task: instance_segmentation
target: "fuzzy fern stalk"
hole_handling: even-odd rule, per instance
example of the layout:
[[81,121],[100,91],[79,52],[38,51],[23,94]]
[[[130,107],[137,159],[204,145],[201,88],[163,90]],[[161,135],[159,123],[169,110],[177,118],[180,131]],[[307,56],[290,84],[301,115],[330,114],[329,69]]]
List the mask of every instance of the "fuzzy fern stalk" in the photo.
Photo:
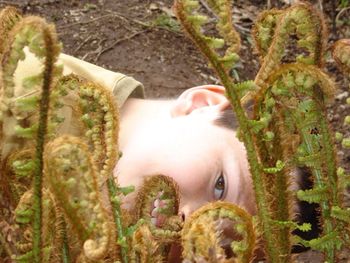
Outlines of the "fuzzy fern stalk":
[[[332,55],[337,65],[344,73],[347,78],[350,79],[350,39],[343,39],[336,42],[333,47],[333,51]],[[342,237],[346,242],[347,247],[350,247],[350,208],[339,207],[335,206],[336,207],[332,207],[331,216],[339,220],[346,225],[347,231],[342,231]],[[339,177],[339,187],[343,192],[348,191],[350,184],[350,174],[347,174],[343,168],[338,168],[337,173]],[[342,134],[337,132],[336,138],[340,141],[343,148],[347,150],[350,149],[350,138],[346,137],[345,139]],[[344,124],[345,128],[348,128],[350,124],[350,116],[346,116],[344,119]],[[346,103],[350,105],[350,96],[346,99]]]
[[131,259],[135,260],[139,259],[142,262],[160,262],[158,260],[162,258],[165,259],[169,251],[171,243],[179,242],[180,235],[180,231],[182,227],[182,219],[178,216],[179,198],[178,188],[172,178],[160,175],[147,177],[136,198],[135,216],[136,224],[136,229],[132,239],[132,246],[134,251],[131,255]]
[[[350,79],[350,39],[343,39],[336,42],[333,48],[333,50],[332,54],[335,61],[337,65],[344,73],[347,78]],[[343,138],[342,134],[338,134],[338,138],[342,141],[342,146],[347,149],[349,149],[350,147],[350,138]],[[350,117],[346,116],[344,120],[344,125],[349,125],[350,123]],[[348,105],[349,103],[350,105],[350,98],[348,97],[346,101]]]
[[118,130],[119,132],[118,111],[114,102],[113,95],[105,89],[91,83],[80,82],[78,92],[80,98],[79,101],[82,114],[81,118],[85,125],[86,129],[85,135],[89,141],[89,145],[92,145],[93,151],[93,159],[98,168],[99,174],[98,181],[100,185],[108,179],[112,177],[113,171],[117,161],[118,145]]
[[[257,115],[264,116],[271,116],[271,119],[275,119],[276,114],[279,119],[279,128],[283,127],[283,137],[279,138],[281,144],[286,150],[286,145],[290,145],[293,140],[301,143],[297,148],[297,152],[273,152],[280,147],[275,148],[273,140],[267,144],[266,148],[270,148],[269,154],[285,158],[285,165],[295,167],[296,165],[309,167],[312,171],[315,178],[315,189],[303,192],[304,191],[298,191],[298,197],[305,201],[321,203],[322,215],[324,222],[324,231],[326,236],[336,230],[336,225],[330,217],[330,206],[339,204],[335,159],[333,144],[329,134],[323,103],[323,98],[319,98],[319,94],[326,96],[331,96],[333,84],[331,80],[321,71],[316,67],[297,64],[284,65],[276,75],[272,75],[271,80],[272,86],[268,89],[263,88],[265,94],[260,96],[256,105]],[[328,246],[327,254],[330,258],[334,258],[334,244]],[[274,101],[275,106],[269,109],[269,105],[264,105],[264,101]],[[307,195],[313,193],[314,200],[308,199]],[[264,132],[269,132],[272,126],[270,124]],[[321,87],[321,90],[316,90],[315,86]],[[295,134],[299,134],[300,137],[294,138]],[[318,191],[323,188],[323,195]],[[323,169],[327,171],[327,173],[323,172]]]
[[[248,213],[236,206],[230,203],[220,201],[206,205],[194,212],[186,222],[182,231],[182,235],[183,257],[186,262],[223,262],[226,258],[224,247],[228,250],[232,250],[236,261],[233,262],[251,262],[255,246],[256,238],[252,218]],[[225,238],[224,232],[229,225],[233,235]]]
[[[43,262],[51,262],[60,261],[62,254],[63,235],[64,231],[62,231],[63,223],[63,219],[61,210],[57,205],[51,193],[47,189],[43,189],[43,212],[42,219],[43,217],[42,234],[43,246],[42,250]],[[16,262],[32,262],[34,257],[33,250],[33,233],[31,224],[33,220],[34,212],[32,205],[34,196],[32,189],[23,194],[16,208],[15,213],[16,221],[22,234],[16,242],[15,245],[19,255],[15,257]]]
[[84,81],[75,76],[71,75],[60,79],[59,85],[65,90],[71,90],[79,96],[78,105],[80,114],[79,119],[84,128],[80,132],[86,140],[92,153],[92,158],[94,163],[97,167],[97,171],[96,175],[98,184],[102,189],[107,185],[109,197],[117,232],[117,238],[116,242],[119,246],[120,254],[122,262],[128,262],[127,256],[128,254],[128,245],[126,240],[121,209],[121,194],[126,195],[134,188],[119,188],[116,183],[112,173],[117,161],[119,120],[118,110],[114,102],[113,96],[111,92],[95,84]]
[[[256,200],[258,208],[258,214],[261,222],[266,243],[266,247],[267,253],[271,262],[279,262],[279,249],[276,245],[271,222],[271,216],[268,209],[267,196],[263,181],[261,165],[253,140],[253,135],[251,131],[249,122],[246,116],[240,101],[242,94],[252,87],[248,84],[244,85],[234,85],[228,73],[233,66],[233,62],[237,61],[237,53],[226,54],[224,57],[220,57],[214,50],[218,47],[223,47],[224,43],[224,39],[214,39],[203,36],[201,32],[201,27],[207,19],[197,14],[195,11],[198,7],[198,1],[186,0],[178,0],[174,2],[177,16],[185,30],[198,47],[208,59],[225,87],[232,106],[234,110],[242,132],[241,135],[247,151],[247,155],[250,165],[250,171],[253,179],[253,183],[256,195]],[[230,11],[225,17],[231,16]],[[233,30],[232,25],[227,25]],[[216,43],[222,43],[219,45]]]
[[283,58],[286,54],[286,50],[287,44],[291,41],[291,37],[294,33],[298,39],[295,47],[307,52],[294,57],[296,62],[307,64],[314,64],[318,66],[323,66],[323,59],[322,57],[325,46],[326,34],[326,29],[324,20],[322,16],[308,4],[298,4],[282,11],[273,10],[264,12],[253,28],[253,37],[255,40],[258,51],[262,60],[262,65],[255,79],[255,83],[260,87],[268,78],[272,72],[280,65]]
[[340,69],[349,77],[350,73],[350,39],[343,39],[336,42],[333,48],[333,52],[332,54],[335,61]]
[[[262,58],[262,66],[254,82],[261,88],[265,86],[267,82],[272,88],[271,94],[263,97],[273,107],[276,114],[270,111],[264,112],[261,105],[266,103],[256,104],[256,119],[268,117],[272,120],[278,118],[274,123],[289,123],[284,127],[273,128],[274,124],[269,122],[263,132],[258,136],[262,139],[267,132],[277,134],[280,146],[276,145],[276,140],[257,147],[264,150],[265,156],[275,156],[274,161],[279,157],[287,161],[287,168],[295,166],[295,164],[310,167],[315,178],[315,194],[318,187],[322,188],[329,184],[329,188],[324,190],[330,193],[327,197],[318,199],[322,209],[325,236],[332,235],[337,225],[330,216],[331,205],[337,206],[339,202],[335,155],[332,137],[327,124],[323,97],[330,98],[332,94],[333,84],[324,73],[307,65],[315,64],[321,68],[326,31],[322,16],[313,10],[310,5],[300,4],[291,7],[282,12],[273,11],[265,13],[255,26],[253,34]],[[306,55],[302,54],[295,57],[295,65],[286,66],[280,70],[282,60],[289,37],[293,33],[298,37],[296,49],[307,51]],[[326,252],[327,260],[334,261],[336,244],[331,242],[326,246],[316,248]],[[294,141],[294,145],[301,143],[297,150],[304,156],[295,156],[300,162],[294,163],[289,161],[296,149],[288,146]],[[277,200],[283,200],[283,196],[287,189],[287,184],[283,187],[277,187]],[[284,81],[273,84],[272,80],[279,74],[283,76]],[[283,209],[279,212],[282,217],[277,215],[278,220],[287,220],[283,215],[287,215]],[[286,173],[279,173],[276,182],[281,178],[283,182],[288,182],[287,178],[283,179]],[[277,205],[282,208],[287,207],[288,203],[279,201]],[[304,200],[308,198],[301,198],[304,192],[300,191],[297,196]],[[283,100],[276,100],[276,96],[286,96]],[[286,110],[291,112],[287,114],[283,108],[290,103]],[[299,137],[295,136],[294,130],[298,130]],[[296,94],[290,89],[300,89]],[[296,67],[293,69],[286,70],[286,67]],[[256,98],[262,99],[259,94]],[[321,85],[321,91],[317,87]],[[283,92],[283,87],[287,88]]]
[[[8,35],[8,34],[16,23],[21,19],[21,16],[17,9],[13,7],[7,7],[0,11],[0,35],[4,37]],[[3,54],[6,41],[1,41],[0,46],[0,54]]]
[[[55,82],[55,70],[54,65],[60,50],[53,27],[48,25],[44,20],[34,17],[27,17],[18,22],[9,34],[9,38],[5,45],[1,63],[2,67],[2,101],[5,102],[5,110],[10,109],[9,101],[14,93],[14,82],[13,78],[18,61],[25,58],[23,50],[24,46],[28,46],[29,50],[43,62],[44,66],[42,74],[42,90],[39,105],[39,114],[38,125],[27,128],[28,132],[36,132],[35,166],[33,179],[34,183],[34,194],[33,205],[34,209],[33,228],[33,248],[34,262],[41,262],[41,250],[42,242],[41,238],[42,216],[42,189],[43,153],[48,123],[48,116],[50,96],[50,90]],[[18,132],[22,132],[21,127]]]
[[[331,215],[332,206],[336,207],[340,204],[334,145],[326,118],[324,102],[333,96],[334,84],[321,69],[326,31],[323,18],[309,4],[298,4],[284,10],[274,10],[263,13],[258,20],[253,30],[253,34],[261,60],[262,65],[253,83],[249,82],[234,84],[228,73],[233,61],[228,68],[227,60],[222,57],[216,49],[231,45],[225,38],[226,32],[218,30],[224,39],[216,39],[203,35],[201,27],[207,19],[196,12],[198,1],[178,0],[175,5],[177,15],[185,30],[210,62],[225,87],[240,126],[240,137],[246,146],[255,193],[258,211],[258,217],[269,262],[287,262],[291,260],[290,252],[293,241],[290,235],[291,231],[296,228],[307,230],[308,225],[298,226],[289,220],[294,216],[291,210],[293,195],[289,191],[289,173],[297,166],[306,166],[311,170],[315,180],[315,188],[307,192],[299,191],[298,197],[306,201],[321,203],[324,233],[320,239],[302,243],[325,252],[327,261],[335,262],[335,250],[344,243],[333,238],[342,231]],[[291,36],[297,36],[296,55],[292,55],[293,63],[284,65],[283,61]],[[253,120],[247,117],[241,106],[253,100],[255,103]],[[221,10],[219,17],[218,27],[223,27],[225,18],[231,17],[231,13],[225,13]],[[224,54],[226,58],[237,56],[230,51]],[[223,6],[228,6],[226,1],[216,1]],[[211,0],[207,3],[212,5],[214,11],[218,10]],[[226,29],[234,30],[230,24]]]
[[89,154],[88,148],[75,137],[62,136],[49,144],[46,149],[45,154],[45,173],[51,190],[55,196],[78,236],[83,245],[83,249],[80,258],[81,262],[98,261],[107,257],[113,231],[113,227],[108,219],[107,213],[102,203],[97,183],[96,168]]

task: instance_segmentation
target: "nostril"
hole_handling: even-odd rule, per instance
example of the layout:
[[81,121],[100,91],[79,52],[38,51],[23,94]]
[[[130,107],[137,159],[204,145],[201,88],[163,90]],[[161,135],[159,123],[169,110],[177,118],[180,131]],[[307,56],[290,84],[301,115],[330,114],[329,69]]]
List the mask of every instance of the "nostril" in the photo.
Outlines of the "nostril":
[[185,220],[185,213],[184,212],[180,212],[179,215],[184,223]]

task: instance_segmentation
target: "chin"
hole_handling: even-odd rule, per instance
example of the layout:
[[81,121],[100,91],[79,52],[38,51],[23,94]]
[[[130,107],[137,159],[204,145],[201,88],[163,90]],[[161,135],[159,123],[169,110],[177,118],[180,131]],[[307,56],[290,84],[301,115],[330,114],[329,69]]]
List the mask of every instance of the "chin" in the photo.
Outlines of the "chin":
[[172,245],[170,251],[168,255],[167,261],[165,262],[172,263],[179,263],[183,262],[182,255],[182,248],[180,244],[179,243],[175,243],[173,244]]

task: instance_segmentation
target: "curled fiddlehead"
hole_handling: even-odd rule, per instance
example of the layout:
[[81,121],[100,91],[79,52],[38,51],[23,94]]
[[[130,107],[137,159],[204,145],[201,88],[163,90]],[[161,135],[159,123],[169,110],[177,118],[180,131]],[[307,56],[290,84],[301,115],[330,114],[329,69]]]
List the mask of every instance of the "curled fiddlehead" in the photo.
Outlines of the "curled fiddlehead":
[[[231,259],[235,258],[239,262],[250,262],[253,257],[256,239],[252,218],[246,211],[230,203],[220,201],[208,204],[195,211],[185,223],[182,234],[183,258],[191,262],[226,262],[223,260],[227,259],[224,248],[232,250],[233,255]],[[225,228],[231,228],[229,229],[232,234],[225,242]]]
[[[235,112],[241,130],[239,134],[245,145],[250,166],[258,209],[258,216],[261,226],[267,255],[270,262],[287,262],[290,258],[290,229],[281,229],[282,226],[291,226],[299,228],[295,223],[289,222],[291,196],[287,194],[289,182],[287,176],[290,170],[295,164],[290,159],[298,160],[300,165],[305,165],[311,168],[318,183],[323,184],[321,172],[326,170],[329,187],[329,202],[322,201],[325,219],[325,236],[334,234],[334,225],[330,216],[330,204],[338,205],[336,166],[334,151],[332,147],[332,139],[324,113],[324,99],[331,98],[334,86],[331,80],[321,71],[317,67],[322,67],[322,62],[326,31],[323,18],[310,5],[301,3],[281,11],[276,10],[263,14],[259,19],[253,31],[255,40],[262,61],[262,65],[255,79],[254,84],[248,83],[234,84],[209,43],[205,42],[199,29],[201,24],[196,19],[191,17],[197,14],[192,10],[198,1],[176,1],[177,15],[185,29],[213,66],[226,89],[229,98]],[[298,56],[293,56],[295,63],[282,66],[288,44],[292,38],[296,38],[296,48],[300,51]],[[255,107],[255,115],[253,119],[247,118],[241,106],[253,98],[256,102]],[[338,246],[333,242],[327,250],[329,260],[334,260],[334,248]],[[255,91],[249,93],[242,98],[242,90]],[[292,111],[293,107],[299,108],[300,114]],[[302,152],[306,152],[309,157],[297,155]],[[316,120],[317,128],[309,129]],[[277,102],[275,96],[279,96],[284,99]],[[322,164],[322,170],[314,166]],[[317,159],[317,155],[323,155],[321,159]],[[302,148],[306,143],[308,150]],[[280,111],[285,106],[289,109]],[[318,110],[321,114],[316,117]],[[297,92],[292,91],[297,88]]]
[[[314,177],[314,190],[298,191],[298,198],[310,202],[320,203],[324,227],[324,235],[328,245],[322,246],[313,246],[316,249],[325,250],[328,260],[334,260],[336,247],[339,247],[340,240],[333,239],[333,243],[326,238],[334,235],[338,228],[330,216],[331,207],[339,205],[340,201],[338,194],[338,180],[336,172],[336,161],[332,136],[329,130],[325,112],[324,103],[326,99],[330,100],[333,96],[335,85],[327,75],[315,66],[297,63],[285,65],[271,75],[266,86],[262,90],[263,94],[257,95],[256,114],[261,120],[265,117],[269,120],[259,127],[264,131],[259,135],[262,139],[267,132],[284,131],[277,137],[265,143],[265,153],[274,158],[282,158],[286,166],[306,166],[311,170]],[[290,147],[293,136],[296,142],[294,147]],[[274,192],[280,192],[277,188]],[[310,241],[311,247],[314,241]],[[275,119],[279,121],[270,122]],[[288,190],[283,189],[281,193]]]
[[[217,70],[220,66],[220,73],[218,70],[218,74],[222,74],[221,71],[225,72],[231,70],[238,58],[238,54],[240,46],[240,39],[239,35],[233,27],[231,13],[230,2],[225,0],[215,1],[206,1],[213,7],[213,11],[217,14],[218,18],[217,28],[223,37],[223,39],[206,36],[201,33],[201,27],[208,21],[207,17],[197,12],[199,5],[198,1],[192,0],[184,0],[182,1],[175,1],[175,8],[177,15],[181,22],[185,30],[193,40],[194,42],[209,60],[215,70]],[[225,54],[222,56],[216,51],[226,45],[227,48]]]
[[233,25],[231,13],[231,3],[224,0],[207,0],[208,4],[214,11],[218,18],[217,28],[220,34],[223,38],[227,47],[226,55],[230,55],[233,53],[238,53],[240,49],[241,41],[239,34],[233,29]]
[[343,70],[343,72],[349,75],[350,73],[350,39],[341,39],[343,40],[339,40],[334,44],[332,53],[333,57],[339,68]]
[[[43,239],[42,257],[44,262],[55,262],[60,261],[63,241],[63,218],[62,212],[55,202],[51,193],[47,189],[43,189],[43,210],[42,241]],[[32,262],[34,257],[33,250],[33,228],[31,224],[34,215],[34,211],[32,205],[34,197],[33,194],[33,190],[29,190],[23,194],[15,210],[15,219],[18,227],[15,244],[17,254],[15,258],[17,262]]]
[[[179,232],[182,226],[182,219],[178,216],[179,200],[178,187],[172,179],[166,176],[159,175],[157,176],[147,177],[136,198],[135,215],[135,219],[140,221],[135,225],[141,225],[137,228],[133,237],[132,246],[137,247],[136,254],[131,257],[145,258],[146,256],[142,251],[148,251],[147,256],[151,258],[153,256],[157,253],[162,257],[166,256],[169,250],[169,244],[178,241],[180,236]],[[144,242],[145,240],[149,240],[149,242]],[[156,245],[152,248],[155,243]]]
[[148,225],[146,224],[142,224],[134,231],[132,238],[132,249],[130,257],[130,260],[132,263],[137,262],[147,262],[152,263],[163,262],[164,260],[163,254],[160,247],[160,243],[156,241]]
[[[5,42],[4,52],[2,56],[2,79],[1,90],[3,131],[2,146],[2,157],[5,158],[9,151],[21,148],[24,143],[25,139],[34,139],[38,130],[38,122],[40,118],[35,112],[38,110],[40,100],[47,92],[47,97],[50,97],[49,92],[40,91],[40,87],[52,89],[62,70],[54,65],[60,49],[52,26],[48,26],[44,20],[36,17],[26,17],[18,22],[9,33],[8,39]],[[38,68],[38,75],[32,76],[24,76],[20,79],[17,75],[16,71],[21,60],[24,60],[29,53],[36,56],[39,61],[45,66],[42,72]],[[28,52],[23,51],[27,47]],[[47,106],[48,112],[51,106]]]
[[107,213],[102,203],[97,182],[96,167],[89,154],[87,146],[74,137],[62,136],[47,145],[45,152],[45,172],[50,188],[78,236],[83,245],[83,251],[80,260],[85,261],[97,261],[107,257],[113,231],[113,224],[110,223]]
[[174,181],[169,177],[160,175],[147,178],[138,193],[137,198],[135,210],[135,215],[137,219],[142,218],[158,228],[163,227],[167,224],[167,220],[172,216],[177,215],[179,206],[179,199],[178,188]]
[[[54,85],[60,72],[54,65],[60,50],[53,27],[48,25],[44,20],[36,17],[26,17],[18,22],[9,33],[4,45],[4,50],[1,59],[1,72],[0,91],[2,116],[2,158],[6,157],[11,150],[15,150],[23,146],[24,141],[18,137],[31,138],[36,138],[34,159],[35,167],[33,175],[34,187],[34,199],[33,236],[33,253],[35,262],[39,262],[41,258],[40,252],[41,244],[42,206],[42,192],[43,149],[48,128],[48,119],[50,104],[50,91]],[[15,79],[15,74],[19,61],[25,58],[24,48],[26,47],[43,63],[44,67],[37,80],[40,79],[39,90],[41,86],[41,94],[40,99],[34,99],[37,103],[35,107],[39,112],[36,123],[31,122],[28,126],[22,126],[17,120],[25,119],[16,113],[16,107],[11,107],[17,103],[17,93]],[[33,110],[32,106],[29,110]]]
[[[21,15],[16,8],[10,6],[5,8],[1,10],[0,15],[0,34],[3,38],[4,40],[8,35],[8,34],[16,23],[21,19]],[[1,41],[0,48],[0,54],[3,54],[5,41]]]
[[123,262],[127,262],[128,247],[125,238],[121,208],[121,193],[127,194],[128,190],[117,187],[116,180],[113,176],[113,170],[116,164],[118,157],[118,141],[119,119],[118,110],[111,92],[93,83],[78,78],[77,76],[71,75],[61,78],[58,85],[69,92],[68,98],[72,101],[73,113],[69,124],[62,124],[69,128],[73,128],[72,133],[85,139],[91,151],[93,161],[97,168],[96,173],[98,185],[103,189],[106,187],[106,180],[115,223],[117,230],[117,242],[120,246],[120,253]]
[[97,85],[78,78],[77,76],[69,75],[60,79],[59,86],[66,90],[70,91],[75,95],[70,95],[75,104],[72,119],[67,125],[74,126],[75,130],[71,132],[75,135],[84,137],[92,152],[92,156],[98,171],[98,182],[100,186],[110,177],[117,161],[118,154],[118,132],[119,128],[118,119],[118,111],[112,94],[107,90]]
[[[311,146],[309,133],[313,130],[319,131],[315,137],[323,139],[324,148],[323,159],[318,161],[327,167],[328,178],[332,189],[331,198],[334,205],[338,205],[336,166],[335,156],[331,136],[325,116],[316,112],[325,112],[323,98],[330,100],[333,96],[334,85],[327,75],[311,65],[321,67],[326,37],[326,30],[323,17],[308,4],[297,4],[283,11],[269,11],[257,21],[253,34],[262,58],[262,65],[255,79],[255,83],[261,90],[267,85],[272,86],[271,93],[263,96],[259,93],[255,98],[258,102],[255,108],[257,109],[255,118],[252,122],[255,130],[264,129],[263,133],[258,134],[259,152],[267,166],[275,166],[279,161],[282,166],[274,171],[275,176],[266,176],[266,180],[275,180],[267,189],[271,189],[270,195],[272,204],[276,206],[276,220],[287,221],[294,213],[290,210],[292,197],[288,188],[290,184],[289,175],[291,168],[296,166],[290,160],[297,149],[301,152],[301,148],[306,145]],[[283,65],[282,60],[285,55],[287,44],[291,40],[291,36],[295,36],[297,40],[295,48],[302,50],[305,54],[298,55],[295,59],[296,63]],[[298,109],[299,102],[301,107],[308,105],[312,108],[306,109],[296,118],[291,112],[291,108]],[[333,231],[334,226],[328,216],[325,230],[328,234]],[[319,150],[319,145],[313,149],[309,148],[306,152],[312,156]],[[284,237],[288,236],[289,230],[285,229],[280,238],[284,238],[281,243],[289,243]],[[329,215],[330,204],[323,204],[325,211],[322,215]],[[318,178],[322,177],[322,170],[313,170],[313,174]],[[306,97],[317,102],[317,109],[313,108]],[[298,165],[310,167],[310,163],[299,162]],[[334,257],[333,250],[329,248],[328,253],[330,258]],[[282,101],[277,101],[275,96],[285,96]],[[253,94],[249,94],[242,101],[250,100]],[[289,254],[290,248],[286,245],[284,254]],[[286,105],[290,108],[288,113],[283,109]],[[283,80],[275,82],[277,76]],[[294,124],[300,120],[303,124]],[[298,92],[291,91],[298,88]],[[322,185],[319,179],[315,179]],[[263,50],[262,46],[268,48]],[[304,98],[306,102],[301,103]]]
[[[244,142],[247,152],[247,156],[250,166],[250,171],[253,179],[253,183],[258,210],[258,214],[261,221],[264,238],[266,241],[266,250],[272,262],[279,262],[279,252],[276,246],[268,203],[267,195],[262,176],[262,167],[260,158],[257,154],[257,150],[251,129],[251,126],[241,103],[242,94],[255,87],[251,82],[234,84],[232,78],[228,75],[227,65],[223,59],[216,53],[211,42],[205,40],[200,29],[201,24],[197,21],[202,21],[199,16],[195,13],[194,8],[198,6],[198,1],[186,0],[178,0],[174,2],[177,16],[185,30],[190,36],[193,41],[208,59],[216,72],[222,83],[225,87],[228,98],[236,115],[237,120],[239,124],[240,130],[245,131],[240,133],[240,139]],[[237,53],[231,53],[224,56],[233,58],[229,63],[232,67],[232,62],[237,60]],[[232,14],[226,14],[228,17]],[[234,30],[232,26],[230,30]]]
[[[298,3],[284,10],[277,10],[267,11],[260,16],[253,28],[252,35],[256,44],[256,48],[260,56],[262,64],[255,78],[255,82],[258,90],[269,77],[271,73],[275,70],[282,64],[282,60],[286,54],[286,50],[288,43],[292,42],[292,36],[296,36],[297,40],[295,48],[301,50],[290,55],[294,58],[296,62],[307,64],[313,64],[322,67],[323,63],[323,55],[325,48],[325,43],[327,32],[323,16],[319,13],[310,5],[306,3]],[[250,93],[242,99],[244,104],[253,98],[253,93]]]
[[253,30],[255,41],[260,46],[268,47],[268,49],[263,49],[266,55],[262,54],[263,62],[259,71],[255,79],[256,84],[259,86],[269,77],[270,73],[280,65],[286,50],[287,44],[291,41],[290,37],[295,34],[297,38],[297,47],[305,50],[306,54],[301,54],[295,57],[297,62],[322,66],[323,62],[322,56],[325,48],[326,30],[324,20],[322,16],[308,4],[302,3],[291,6],[282,12],[281,11],[267,12],[267,18],[271,17],[272,22],[267,23],[266,19],[258,20],[254,28],[267,28],[270,32],[274,32],[272,39],[264,36],[263,31],[257,30]]
[[267,54],[273,38],[278,21],[283,11],[275,9],[267,10],[260,13],[254,24],[252,28],[252,33],[253,39],[255,43],[255,47],[260,57],[261,63]]

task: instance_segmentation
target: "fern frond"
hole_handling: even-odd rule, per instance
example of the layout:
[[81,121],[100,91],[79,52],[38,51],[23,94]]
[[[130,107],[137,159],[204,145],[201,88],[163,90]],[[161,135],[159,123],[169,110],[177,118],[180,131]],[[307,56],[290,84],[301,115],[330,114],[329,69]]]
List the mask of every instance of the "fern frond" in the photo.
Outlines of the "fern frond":
[[328,200],[328,194],[329,188],[326,186],[322,187],[318,187],[308,190],[298,190],[297,195],[299,199],[299,200],[306,201],[310,203],[321,203],[319,202]]
[[334,44],[333,48],[332,55],[339,68],[345,73],[349,75],[350,75],[350,39],[341,39],[343,40],[339,40]]
[[[235,260],[239,262],[249,262],[252,258],[256,240],[255,232],[252,219],[250,215],[242,209],[230,203],[219,201],[218,202],[210,203],[195,211],[185,223],[182,233],[183,258],[192,261],[196,261],[199,257],[209,262],[225,259],[225,254],[221,246],[223,238],[226,238],[222,233],[226,227],[232,227],[235,234],[234,237],[230,236],[231,240],[232,240],[231,247],[236,256]],[[230,224],[225,224],[230,221]]]
[[349,224],[350,224],[350,208],[347,208],[343,209],[337,206],[333,206],[335,207],[332,207],[331,214],[333,217],[345,222]]
[[67,136],[63,136],[51,142],[46,148],[45,153],[45,174],[51,190],[64,212],[66,216],[70,221],[80,240],[83,244],[83,256],[90,260],[101,260],[107,256],[113,230],[113,224],[110,223],[104,207],[100,198],[96,174],[96,168],[88,152],[87,146],[80,142],[77,138]]
[[313,239],[306,243],[313,249],[321,251],[325,251],[336,248],[337,249],[339,250],[342,247],[343,243],[341,239],[339,237],[339,233],[334,231],[335,232],[331,232],[319,238]]

